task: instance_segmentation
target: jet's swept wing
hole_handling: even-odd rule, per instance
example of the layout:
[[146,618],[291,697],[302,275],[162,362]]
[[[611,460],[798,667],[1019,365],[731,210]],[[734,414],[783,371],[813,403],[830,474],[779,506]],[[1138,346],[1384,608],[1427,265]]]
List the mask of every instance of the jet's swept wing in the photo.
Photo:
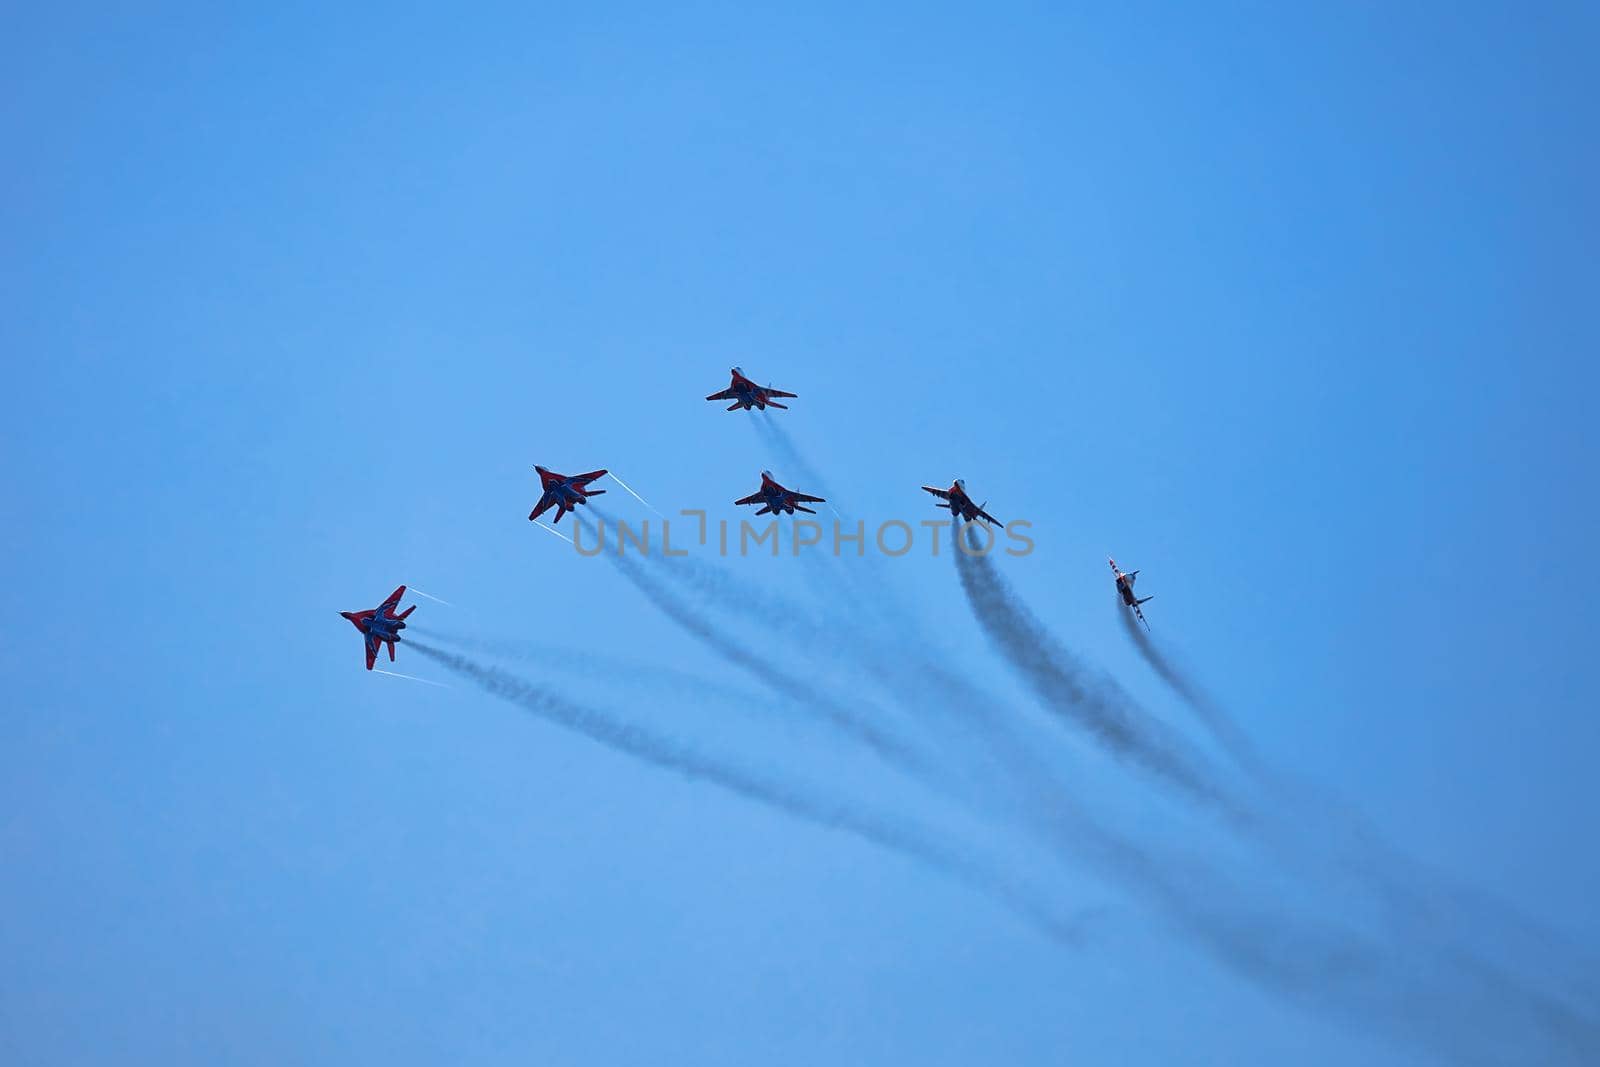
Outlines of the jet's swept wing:
[[950,498],[950,493],[946,490],[924,485],[922,489],[934,495],[940,499],[948,501]]
[[826,502],[824,498],[809,495],[796,492],[791,492],[790,497],[791,501],[804,502]]
[[379,606],[378,611],[385,614],[393,614],[395,609],[404,595],[407,587],[403,585],[399,587]]
[[557,502],[553,494],[546,493],[541,498],[528,517],[530,521],[535,520]]
[[378,639],[374,634],[368,632],[365,636],[365,647],[366,669],[372,670],[376,659]]
[[[758,491],[744,498],[734,501],[735,506],[753,504],[759,502],[763,499],[762,493]],[[763,512],[757,512],[758,515]]]

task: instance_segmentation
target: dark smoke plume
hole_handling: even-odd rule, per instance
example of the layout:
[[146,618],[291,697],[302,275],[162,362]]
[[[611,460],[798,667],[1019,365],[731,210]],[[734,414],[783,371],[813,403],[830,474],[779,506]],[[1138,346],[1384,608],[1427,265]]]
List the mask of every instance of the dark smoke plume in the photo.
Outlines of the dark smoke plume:
[[1117,613],[1127,635],[1150,667],[1190,707],[1214,739],[1238,765],[1258,778],[1265,777],[1265,771],[1247,737],[1222,707],[1217,704],[1155,644],[1150,634],[1136,623],[1131,613],[1119,603]]
[[[973,612],[991,642],[1013,666],[1050,710],[1088,732],[1098,743],[1119,758],[1141,766],[1188,795],[1237,816],[1244,815],[1202,769],[1198,754],[1189,752],[1184,743],[1143,712],[1113,680],[1092,671],[1060,643],[1009,588],[988,557],[970,553],[960,545],[961,523],[952,526],[955,559],[961,582]],[[968,543],[972,551],[980,547],[969,534]]]
[[[620,552],[606,554],[616,568],[665,615],[729,662],[738,666],[779,694],[796,702],[794,706],[818,712],[836,729],[867,746],[892,766],[925,773],[924,761],[916,749],[891,734],[857,708],[835,701],[820,691],[814,681],[788,674],[766,657],[759,656],[704,617],[694,607],[656,579],[647,566]],[[672,561],[662,561],[662,565],[670,566]]]

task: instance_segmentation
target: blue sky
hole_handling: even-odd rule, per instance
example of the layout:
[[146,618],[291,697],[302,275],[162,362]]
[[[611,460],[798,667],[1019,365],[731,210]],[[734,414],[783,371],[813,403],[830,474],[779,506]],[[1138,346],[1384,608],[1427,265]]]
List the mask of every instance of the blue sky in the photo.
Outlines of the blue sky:
[[[0,344],[9,374],[0,402],[0,661],[11,696],[0,724],[0,1053],[15,1063],[877,1063],[1429,1063],[1430,1050],[1247,980],[1103,873],[1040,857],[817,733],[766,721],[750,706],[563,670],[553,683],[699,746],[948,828],[1094,921],[1082,947],[1055,944],[991,899],[844,834],[802,824],[533,721],[402,647],[401,670],[453,684],[447,691],[362,672],[358,637],[338,617],[406,582],[454,603],[419,607],[418,628],[513,637],[754,685],[663,617],[618,573],[530,527],[536,462],[564,472],[610,466],[659,506],[726,513],[777,460],[741,414],[703,402],[735,364],[800,396],[781,423],[850,515],[918,520],[935,514],[918,487],[963,476],[999,516],[1033,521],[1038,551],[1001,567],[1050,630],[1175,728],[1202,735],[1128,644],[1112,610],[1105,556],[1139,568],[1155,635],[1238,720],[1272,767],[1369,823],[1429,876],[1556,932],[1552,947],[1508,921],[1477,931],[1482,948],[1558,985],[1600,942],[1591,763],[1600,735],[1593,671],[1597,163],[1592,8],[1440,4],[1276,8],[815,6],[778,11],[695,3],[679,7],[280,8],[248,17],[200,5],[125,12],[67,5],[11,13],[0,53]],[[1290,888],[1141,775],[1041,726],[1081,805],[1109,823],[1234,871],[1255,900],[1295,896],[1326,918],[1369,921],[1344,894]],[[912,663],[926,646],[1029,721],[1047,721],[974,622],[949,559],[916,554],[875,569],[925,634],[875,623]],[[826,571],[748,561],[735,570],[756,585],[862,612]],[[860,668],[733,621],[750,649],[847,689]]]

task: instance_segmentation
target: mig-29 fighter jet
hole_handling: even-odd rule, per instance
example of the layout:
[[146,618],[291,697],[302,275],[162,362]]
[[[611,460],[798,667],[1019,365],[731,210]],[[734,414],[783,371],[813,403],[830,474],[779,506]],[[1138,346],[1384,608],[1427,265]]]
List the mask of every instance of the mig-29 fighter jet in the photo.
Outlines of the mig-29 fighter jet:
[[735,505],[762,504],[755,514],[759,515],[768,513],[785,512],[791,515],[798,511],[816,515],[813,509],[803,506],[804,503],[825,502],[824,498],[803,494],[787,489],[775,481],[769,471],[762,471],[762,484],[755,493],[735,501]]
[[1109,562],[1115,576],[1115,584],[1123,603],[1130,608],[1138,619],[1149,629],[1148,623],[1142,613],[1140,606],[1154,597],[1136,598],[1134,594],[1134,584],[1139,570],[1125,573],[1120,570],[1114,560],[1110,558]]
[[528,517],[532,522],[552,506],[559,508],[554,520],[557,524],[566,513],[587,502],[587,498],[597,495],[602,495],[607,491],[587,489],[588,484],[609,472],[604,469],[573,476],[560,475],[536,464],[535,469],[541,478],[543,494]]
[[924,490],[939,498],[943,502],[935,506],[949,509],[955,517],[968,521],[980,520],[1000,525],[999,521],[985,511],[983,507],[973,503],[966,490],[964,480],[957,478],[949,489],[940,489],[930,486],[922,486]]
[[771,398],[795,398],[797,394],[758,385],[745,376],[740,368],[734,367],[731,371],[732,379],[729,387],[723,391],[706,396],[706,401],[733,400],[727,409],[731,411],[742,408],[748,410],[754,407],[762,410],[771,407],[787,410],[788,406],[777,402]]
[[341,616],[350,621],[364,635],[365,645],[366,669],[372,671],[380,644],[387,644],[391,662],[395,661],[395,644],[400,640],[399,631],[406,627],[405,619],[415,610],[415,604],[396,615],[395,609],[406,591],[406,586],[398,587],[378,608],[355,612],[340,612]]

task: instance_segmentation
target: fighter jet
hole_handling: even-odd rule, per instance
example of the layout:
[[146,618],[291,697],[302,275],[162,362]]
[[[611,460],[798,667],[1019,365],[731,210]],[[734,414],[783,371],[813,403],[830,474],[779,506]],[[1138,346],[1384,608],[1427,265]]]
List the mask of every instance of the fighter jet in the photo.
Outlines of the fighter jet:
[[944,501],[936,506],[950,510],[953,515],[967,521],[979,520],[1000,525],[999,521],[989,514],[980,506],[974,504],[966,490],[964,480],[957,478],[949,489],[941,489],[924,485],[922,489]]
[[727,410],[758,408],[762,410],[771,407],[787,410],[788,406],[774,401],[774,397],[795,398],[796,394],[758,385],[746,377],[740,368],[731,368],[732,379],[729,388],[706,397],[707,401],[732,400]]
[[565,476],[536,465],[535,469],[541,478],[543,494],[528,517],[530,521],[535,520],[553,505],[559,509],[554,521],[558,523],[564,514],[587,502],[587,498],[604,494],[606,490],[592,490],[587,488],[589,483],[609,473],[604,469],[573,476]]
[[407,588],[403,585],[398,588],[377,608],[356,612],[340,612],[341,616],[350,621],[364,635],[365,645],[366,669],[372,671],[380,644],[387,644],[391,663],[395,660],[395,644],[400,640],[399,631],[406,627],[405,619],[415,610],[415,604],[398,614],[394,611]]
[[1139,570],[1126,573],[1120,571],[1113,558],[1108,561],[1114,573],[1116,588],[1124,604],[1131,608],[1136,617],[1149,629],[1148,623],[1142,613],[1140,606],[1154,597],[1136,598],[1134,594],[1134,585]]
[[761,504],[755,515],[780,512],[793,514],[798,511],[816,515],[816,510],[803,506],[803,503],[825,502],[824,498],[802,494],[783,487],[773,479],[770,471],[762,471],[762,484],[756,493],[735,501],[735,505]]

